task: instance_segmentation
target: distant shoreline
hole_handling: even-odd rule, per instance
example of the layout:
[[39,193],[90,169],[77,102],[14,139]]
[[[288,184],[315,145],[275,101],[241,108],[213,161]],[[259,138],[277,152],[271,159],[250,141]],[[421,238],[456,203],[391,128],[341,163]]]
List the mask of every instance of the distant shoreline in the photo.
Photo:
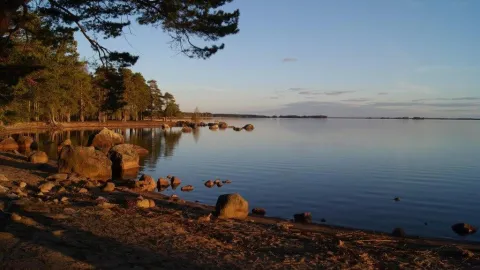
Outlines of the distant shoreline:
[[371,119],[394,120],[480,120],[480,118],[473,118],[475,117],[467,118],[459,118],[437,117],[339,117],[320,115],[289,115],[271,116],[263,115],[241,114],[213,114],[212,116],[215,118],[249,118],[272,119]]

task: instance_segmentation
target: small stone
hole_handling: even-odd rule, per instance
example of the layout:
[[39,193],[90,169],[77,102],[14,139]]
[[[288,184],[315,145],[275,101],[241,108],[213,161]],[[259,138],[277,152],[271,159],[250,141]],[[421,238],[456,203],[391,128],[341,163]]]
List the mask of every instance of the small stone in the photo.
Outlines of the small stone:
[[162,189],[166,187],[170,186],[170,184],[168,180],[164,178],[160,177],[159,179],[158,177],[157,184],[157,189],[161,190]]
[[263,208],[253,208],[252,210],[252,214],[264,216],[266,214],[266,210]]
[[44,193],[43,192],[39,192],[38,194],[37,192],[37,196],[44,196]]
[[84,193],[88,193],[88,190],[86,188],[82,188],[77,192],[84,194]]
[[64,173],[56,173],[58,174],[54,174],[47,177],[47,180],[58,181],[60,181],[67,180],[68,176],[68,174]]
[[68,201],[68,198],[66,197],[62,197],[60,201],[64,203]]
[[345,245],[343,241],[342,240],[338,240],[338,247],[344,247]]
[[198,222],[203,222],[207,223],[205,222],[210,222],[212,214],[211,213],[206,216],[202,216],[198,218]]
[[117,205],[107,202],[103,201],[105,202],[102,202],[98,204],[101,208],[106,209],[110,209],[116,206]]
[[52,234],[57,237],[61,237],[65,231],[66,230],[54,230],[56,231],[52,231]]
[[310,212],[304,212],[306,213],[302,213],[296,214],[294,216],[294,222],[299,223],[312,223],[312,216]]
[[188,186],[184,186],[181,188],[181,192],[182,191],[186,192],[193,191],[194,187],[191,185],[186,185]]
[[220,179],[216,179],[214,182],[215,185],[216,183],[216,185],[222,182],[221,181]]
[[4,193],[8,192],[9,189],[1,185],[0,186],[0,193]]
[[165,178],[170,179],[172,178],[172,175],[169,175]]
[[64,187],[60,187],[57,192],[59,194],[61,194],[66,193],[66,189]]
[[20,182],[19,185],[20,188],[24,188],[28,185],[24,182]]
[[11,216],[11,220],[15,221],[19,221],[23,218],[21,216],[16,213],[12,213]]
[[4,174],[0,174],[0,182],[8,182],[9,180]]
[[39,190],[44,193],[46,193],[50,192],[53,187],[55,187],[55,183],[53,182],[47,182],[39,186]]
[[115,189],[115,184],[111,182],[110,182],[106,183],[106,184],[103,189],[104,192],[113,192]]
[[54,199],[53,201],[54,203],[58,203],[60,201],[58,199]]
[[229,179],[222,181],[223,184],[230,184],[231,182],[231,180],[227,180]]
[[19,198],[20,197],[16,194],[12,193],[8,194],[7,193],[7,197],[10,199],[14,200]]
[[69,214],[74,214],[76,211],[72,208],[64,208],[64,213]]
[[395,228],[392,232],[392,234],[391,235],[395,237],[404,237],[406,236],[405,231],[401,228]]

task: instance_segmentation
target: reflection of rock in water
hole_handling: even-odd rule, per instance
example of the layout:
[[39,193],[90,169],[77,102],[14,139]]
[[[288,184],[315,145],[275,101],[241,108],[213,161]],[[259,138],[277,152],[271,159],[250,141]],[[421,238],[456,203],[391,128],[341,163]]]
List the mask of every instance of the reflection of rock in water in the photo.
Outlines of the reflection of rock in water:
[[193,137],[196,143],[198,143],[198,142],[200,135],[200,130],[201,129],[197,128],[193,130]]
[[181,185],[179,184],[181,183],[173,184],[173,182],[171,186],[173,190],[176,190],[177,187]]

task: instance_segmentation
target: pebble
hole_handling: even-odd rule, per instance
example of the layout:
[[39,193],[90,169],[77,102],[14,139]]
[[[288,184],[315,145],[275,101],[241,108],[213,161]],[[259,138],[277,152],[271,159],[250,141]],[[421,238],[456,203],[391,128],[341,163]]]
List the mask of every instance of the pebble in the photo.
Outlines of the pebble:
[[21,216],[16,213],[12,213],[11,215],[11,219],[14,221],[19,221],[23,218]]
[[20,188],[24,188],[28,185],[24,182],[20,182],[19,186]]
[[88,190],[86,188],[82,188],[77,192],[82,193],[88,193]]
[[64,203],[68,201],[68,198],[66,197],[62,197],[61,199],[61,203],[62,202]]
[[60,201],[58,199],[54,199],[53,201],[54,203],[58,203]]

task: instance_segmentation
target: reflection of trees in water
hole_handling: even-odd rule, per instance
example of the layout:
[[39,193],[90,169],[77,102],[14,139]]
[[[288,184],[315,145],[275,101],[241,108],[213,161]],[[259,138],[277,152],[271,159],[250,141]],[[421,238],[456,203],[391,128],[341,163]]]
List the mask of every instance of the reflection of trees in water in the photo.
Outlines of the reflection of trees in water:
[[[125,137],[125,142],[141,146],[149,150],[149,155],[143,158],[145,161],[145,165],[149,167],[154,167],[160,158],[173,156],[175,149],[179,143],[182,133],[181,131],[175,131],[171,130],[165,131],[159,128],[133,128],[129,129],[111,129]],[[50,158],[57,158],[57,145],[67,139],[71,140],[73,145],[79,145],[86,146],[89,136],[96,130],[75,130],[71,131],[53,131],[30,133],[22,133],[22,135],[33,137],[38,142],[40,150],[44,151],[48,154]],[[199,135],[198,130],[193,133],[195,141],[198,141]]]

